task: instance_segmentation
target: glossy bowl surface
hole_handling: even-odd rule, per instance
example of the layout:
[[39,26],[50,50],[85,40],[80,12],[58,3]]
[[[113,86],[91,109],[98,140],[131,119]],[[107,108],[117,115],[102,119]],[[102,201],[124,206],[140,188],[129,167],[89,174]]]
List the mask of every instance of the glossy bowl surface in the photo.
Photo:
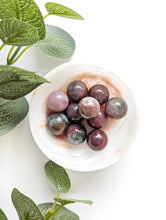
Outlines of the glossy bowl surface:
[[[116,75],[105,69],[96,65],[90,64],[85,64],[69,62],[54,69],[47,74],[46,77],[51,83],[45,84],[42,85],[35,90],[30,105],[30,109],[29,120],[31,132],[36,143],[42,152],[51,160],[65,168],[77,171],[95,171],[112,165],[122,157],[131,145],[136,135],[139,125],[139,116],[133,95],[127,84]],[[111,120],[108,122],[109,126],[105,126],[103,130],[108,134],[108,145],[101,151],[92,151],[87,145],[86,141],[79,145],[72,145],[65,139],[60,137],[56,137],[50,134],[46,125],[48,115],[47,98],[50,93],[55,90],[62,90],[65,92],[67,86],[71,81],[82,77],[87,74],[90,76],[92,80],[87,79],[87,84],[94,84],[102,78],[103,82],[111,84],[119,93],[122,98],[127,102],[128,108],[127,115],[123,119],[117,120]],[[114,97],[116,94],[112,94]]]

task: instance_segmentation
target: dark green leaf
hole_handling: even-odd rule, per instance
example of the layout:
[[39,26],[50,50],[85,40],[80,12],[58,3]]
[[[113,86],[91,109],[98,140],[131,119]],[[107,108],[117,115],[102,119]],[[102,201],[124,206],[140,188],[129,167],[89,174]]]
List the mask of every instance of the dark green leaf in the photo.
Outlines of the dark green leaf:
[[46,55],[57,59],[66,59],[70,58],[73,54],[75,50],[75,42],[71,35],[70,35],[65,31],[62,29],[61,28],[50,25],[46,25],[46,36],[44,40],[40,41],[33,45],[37,50]]
[[45,166],[45,172],[48,179],[50,183],[57,193],[65,193],[69,191],[71,186],[70,180],[68,175],[64,168],[58,165],[51,161],[48,161]]
[[73,54],[75,50],[75,42],[71,35],[70,35],[65,31],[62,29],[61,28],[50,25],[46,25],[46,36],[44,40],[40,41],[33,45],[37,50],[46,55],[57,59],[66,59],[70,58]]
[[19,46],[24,46],[33,44],[39,41],[38,30],[33,26],[32,25],[20,20],[14,19],[6,19],[1,21],[0,22],[0,38],[5,44]]
[[39,8],[33,0],[1,0],[0,3],[0,19],[14,18],[28,23],[34,27],[37,28],[39,36],[39,40],[42,40],[45,36],[45,27],[43,18]]
[[76,19],[83,20],[83,17],[81,15],[69,8],[60,4],[55,3],[51,2],[49,2],[45,4],[45,6],[49,14],[55,15],[67,18]]
[[12,201],[17,211],[18,215],[20,219],[21,220],[44,220],[44,219],[39,209],[35,203],[29,198],[23,194],[18,191],[17,189],[13,189],[12,194]]
[[7,99],[16,99],[23,96],[27,94],[40,85],[44,83],[48,82],[48,81],[40,76],[35,74],[34,72],[30,72],[22,69],[20,68],[12,67],[10,66],[0,65],[0,97]]
[[77,203],[82,203],[90,205],[94,204],[93,203],[93,202],[89,200],[81,200],[73,199],[69,199],[55,198],[54,200],[59,203],[63,205],[70,204],[70,203],[74,203],[79,202]]
[[0,220],[8,220],[8,219],[5,214],[2,210],[1,208],[0,211]]
[[16,125],[20,123],[26,116],[28,112],[29,108],[29,106],[27,100],[23,97],[16,100],[6,100],[2,98],[0,98],[0,136],[4,135],[14,128],[16,127]]
[[[68,209],[64,207],[62,207],[59,211],[49,218],[49,220],[79,220],[79,216],[73,212]],[[43,216],[44,217],[47,212],[48,212],[51,207],[52,207],[53,203],[45,203],[41,204],[38,206]],[[55,211],[59,206],[60,205],[56,205],[53,211]]]

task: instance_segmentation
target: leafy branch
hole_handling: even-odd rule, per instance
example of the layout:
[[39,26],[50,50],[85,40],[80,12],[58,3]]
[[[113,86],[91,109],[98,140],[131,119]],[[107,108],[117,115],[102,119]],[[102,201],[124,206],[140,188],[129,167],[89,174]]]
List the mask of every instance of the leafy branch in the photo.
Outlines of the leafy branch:
[[[50,15],[56,15],[62,17],[83,20],[82,16],[68,7],[53,2],[49,2],[45,4],[48,14],[43,18],[41,11],[34,0],[2,0],[0,6],[0,38],[3,42],[0,47],[0,51],[7,45],[11,45],[6,59],[7,61],[7,65],[0,66],[0,132],[0,136],[5,134],[17,125],[24,117],[28,112],[28,104],[22,106],[22,110],[19,105],[17,109],[16,105],[17,101],[11,101],[22,97],[26,95],[43,83],[48,83],[48,81],[33,72],[28,71],[14,67],[10,67],[10,65],[14,64],[31,46],[47,56],[59,59],[69,59],[73,54],[75,50],[75,42],[71,35],[59,27],[45,24],[44,19],[45,18]],[[10,105],[10,107],[7,111],[6,107],[1,108],[4,104],[4,99],[7,99],[6,106]],[[18,121],[17,115],[17,111],[21,116]],[[8,118],[12,118],[10,125]],[[25,99],[20,99],[19,102],[24,100]],[[14,112],[15,118],[12,115]]]
[[[82,16],[68,7],[56,3],[50,2],[45,4],[48,14],[43,17],[41,11],[33,0],[2,0],[0,6],[0,38],[3,42],[0,47],[0,51],[7,45],[12,45],[7,56],[7,65],[0,65],[0,136],[6,134],[24,119],[28,113],[29,107],[27,100],[23,97],[43,83],[49,83],[47,80],[33,72],[27,71],[23,69],[11,66],[10,65],[14,64],[29,48],[33,47],[45,55],[58,59],[67,59],[71,57],[75,50],[75,42],[71,35],[62,29],[51,25],[45,25],[44,19],[50,15],[55,15],[67,18],[83,20]],[[50,160],[45,166],[45,172],[47,177],[57,194],[54,203],[44,203],[37,206],[31,199],[20,192],[16,189],[13,189],[11,197],[18,214],[20,220],[27,220],[31,219],[36,220],[59,220],[57,219],[66,220],[79,220],[79,216],[63,206],[72,203],[79,202],[88,204],[92,204],[92,202],[87,200],[65,199],[60,198],[60,193],[67,193],[70,189],[70,180],[68,175],[64,169]],[[7,220],[7,218],[3,211],[0,208],[0,220]],[[17,47],[13,53],[15,45]]]
[[[71,9],[65,6],[56,3],[50,2],[46,3],[45,6],[48,12],[43,18],[39,9],[36,4],[32,0],[28,0],[28,3],[24,9],[26,9],[28,13],[32,16],[36,10],[38,11],[35,22],[25,16],[24,12],[20,10],[16,13],[13,11],[12,16],[10,11],[9,15],[1,9],[7,9],[9,4],[9,9],[14,10],[10,5],[9,0],[8,1],[0,6],[0,11],[1,13],[0,18],[5,19],[0,22],[0,37],[4,44],[0,47],[0,51],[6,44],[10,45],[21,46],[30,45],[24,49],[18,56],[15,60],[9,58],[13,48],[13,46],[9,52],[7,62],[8,65],[14,64],[22,55],[26,50],[33,46],[36,42],[40,43],[41,50],[38,50],[48,55],[43,48],[42,42],[40,41],[47,37],[47,32],[49,36],[49,30],[45,31],[44,25],[44,19],[50,15],[55,15],[67,18],[83,20],[83,17],[79,14]],[[68,50],[72,50],[70,55],[65,55],[64,53],[62,57],[57,56],[56,58],[65,59],[70,57],[74,52],[75,46],[71,48],[69,46]],[[75,44],[71,36],[65,31],[66,37],[72,39],[74,45]],[[21,48],[20,46],[19,50],[16,50],[14,54],[16,56]],[[63,48],[59,48],[61,49],[66,48],[66,45],[61,44]],[[18,20],[18,14],[22,14],[21,15]],[[52,26],[55,30],[57,27]],[[55,48],[59,43],[55,44]],[[19,6],[21,10],[21,3]],[[17,0],[13,0],[14,3]],[[33,7],[31,6],[33,2]],[[19,9],[17,7],[16,11]],[[62,32],[64,30],[60,29]],[[40,44],[38,43],[38,48]],[[56,30],[55,33],[57,35]],[[50,45],[52,45],[51,43],[50,41]]]
[[[64,207],[64,206],[68,204],[77,202],[91,205],[93,202],[89,200],[66,199],[64,199],[60,198],[60,194],[63,193],[67,193],[70,189],[71,186],[69,177],[67,173],[64,168],[58,165],[51,161],[48,161],[45,166],[45,172],[48,179],[57,194],[57,198],[54,199],[54,203],[43,203],[39,205],[36,205],[31,199],[20,192],[16,189],[13,189],[11,197],[15,208],[18,214],[20,220],[24,219],[25,220],[33,219],[34,220],[59,220],[57,219],[66,220],[79,220],[79,216],[75,213]],[[7,220],[6,216],[0,208],[0,214],[1,220]]]

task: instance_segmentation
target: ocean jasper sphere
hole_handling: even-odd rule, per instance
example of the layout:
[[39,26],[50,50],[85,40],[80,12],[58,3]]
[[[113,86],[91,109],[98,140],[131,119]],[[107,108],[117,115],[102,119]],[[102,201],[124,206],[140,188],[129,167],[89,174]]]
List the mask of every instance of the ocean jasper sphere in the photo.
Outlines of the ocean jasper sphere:
[[87,88],[84,82],[77,80],[72,82],[68,85],[67,90],[67,94],[69,98],[73,101],[77,102],[81,100],[83,98],[87,96],[88,89]]
[[105,132],[101,130],[92,130],[88,135],[87,139],[87,143],[90,148],[95,151],[99,151],[103,149],[104,149],[107,144],[108,140],[108,138]]
[[82,99],[79,103],[79,111],[82,117],[86,119],[92,118],[96,117],[99,113],[100,109],[100,106],[98,101],[92,97],[86,97]]
[[90,126],[94,128],[98,129],[104,126],[107,120],[107,116],[104,110],[101,109],[98,115],[96,116],[98,117],[92,118],[87,121]]
[[69,103],[69,99],[65,93],[61,91],[57,91],[59,90],[52,92],[48,97],[47,102],[48,108],[53,111],[56,112],[61,112],[66,109]]
[[59,135],[63,134],[66,130],[68,126],[68,121],[67,117],[63,114],[59,113],[55,113],[51,115],[50,115],[47,120],[47,126],[49,130],[51,133],[51,134],[55,135]]
[[79,122],[82,118],[79,112],[79,108],[78,103],[71,103],[66,110],[66,114],[69,120],[71,120],[73,122]]
[[97,84],[92,87],[91,88],[88,93],[88,96],[95,98],[100,104],[103,104],[107,102],[109,97],[109,92],[107,88],[105,86],[100,84]]
[[119,119],[123,118],[126,114],[127,112],[127,108],[128,110],[126,102],[122,99],[118,97],[114,97],[116,98],[112,98],[106,103],[105,110],[106,114],[110,117],[114,119]]
[[76,145],[81,143],[86,139],[87,135],[86,129],[85,129],[83,125],[77,124],[73,124],[69,126],[66,133],[66,136],[69,142]]

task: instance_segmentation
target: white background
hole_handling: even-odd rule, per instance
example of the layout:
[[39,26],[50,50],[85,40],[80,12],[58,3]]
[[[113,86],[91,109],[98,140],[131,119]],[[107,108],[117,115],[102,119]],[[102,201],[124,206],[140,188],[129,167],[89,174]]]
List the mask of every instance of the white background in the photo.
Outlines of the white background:
[[[72,184],[71,191],[65,196],[69,198],[88,199],[94,200],[94,205],[90,206],[82,204],[69,205],[71,209],[79,214],[81,220],[145,220],[149,219],[154,220],[158,219],[162,220],[166,219],[166,213],[165,209],[166,199],[166,103],[166,82],[165,78],[166,72],[166,7],[165,0],[104,0],[100,1],[86,0],[81,1],[77,0],[58,0],[56,1],[67,6],[79,12],[86,20],[80,21],[51,16],[46,19],[46,23],[53,24],[62,28],[69,32],[76,39],[77,47],[75,53],[72,59],[83,62],[95,63],[100,65],[121,76],[129,85],[136,98],[141,114],[141,120],[140,127],[137,138],[131,148],[121,160],[113,166],[99,171],[87,173],[68,171]],[[17,215],[10,198],[12,189],[15,187],[38,203],[53,201],[55,194],[46,179],[43,168],[48,159],[41,153],[32,138],[29,127],[27,117],[16,129],[0,139],[0,206],[5,212],[10,220],[18,220]],[[33,49],[29,49],[15,65],[30,70],[36,71],[44,75],[50,70],[63,62],[48,58],[40,54]],[[5,55],[8,51],[10,47],[5,47],[0,54],[0,62],[5,64]],[[43,6],[47,1],[36,0],[42,11],[44,16],[46,12]]]

